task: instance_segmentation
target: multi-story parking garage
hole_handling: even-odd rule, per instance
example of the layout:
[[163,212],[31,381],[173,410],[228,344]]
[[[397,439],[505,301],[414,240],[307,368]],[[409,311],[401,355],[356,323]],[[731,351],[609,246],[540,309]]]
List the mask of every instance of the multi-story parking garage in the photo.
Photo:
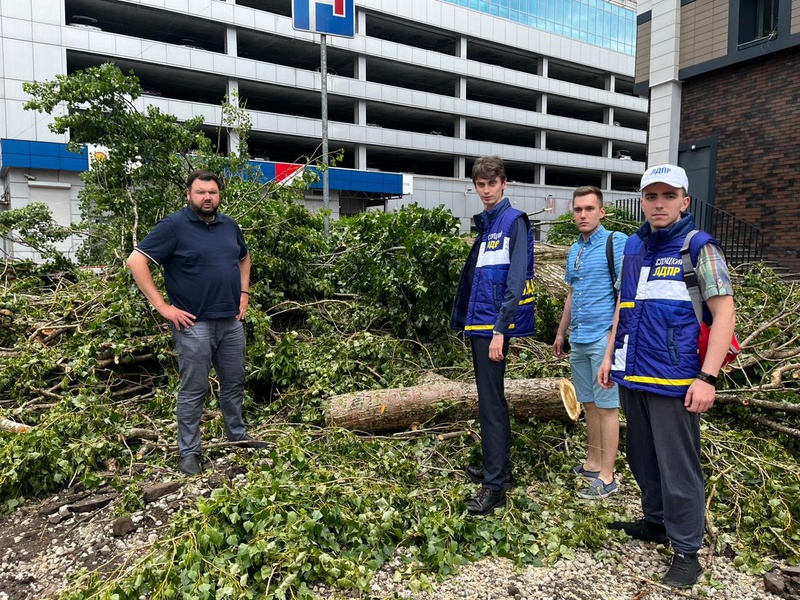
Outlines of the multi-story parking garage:
[[[566,210],[572,187],[591,183],[609,191],[609,197],[631,194],[644,168],[648,102],[633,93],[635,33],[635,12],[602,0],[356,0],[356,37],[328,39],[328,106],[330,147],[345,149],[342,169],[413,174],[413,192],[331,189],[332,209],[342,214],[413,201],[425,206],[444,204],[462,218],[465,228],[479,205],[467,175],[476,156],[497,153],[506,159],[510,181],[509,194],[527,212],[541,211],[549,195],[559,212]],[[67,142],[47,130],[47,118],[21,108],[27,99],[21,87],[24,80],[43,80],[109,61],[137,74],[146,92],[145,101],[182,118],[202,114],[210,126],[219,125],[222,98],[235,90],[252,114],[251,151],[257,159],[288,163],[318,153],[321,137],[321,85],[319,36],[292,29],[292,0],[22,0],[0,4],[2,47],[0,135],[4,142]],[[68,202],[57,214],[76,216],[79,181],[75,172],[36,158],[34,145],[29,162],[13,162],[3,150],[0,181],[10,206],[21,206],[45,195],[49,203]]]

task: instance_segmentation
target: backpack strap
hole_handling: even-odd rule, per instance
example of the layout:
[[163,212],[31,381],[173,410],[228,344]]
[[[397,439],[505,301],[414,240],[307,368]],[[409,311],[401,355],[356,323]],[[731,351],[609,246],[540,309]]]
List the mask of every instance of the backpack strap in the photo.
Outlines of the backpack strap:
[[694,229],[687,234],[680,251],[683,269],[683,278],[691,299],[694,311],[699,323],[703,322],[702,298],[700,293],[697,276],[694,265],[692,261],[689,248],[691,240],[700,230]]
[[615,300],[617,299],[618,291],[615,284],[617,275],[615,265],[614,250],[613,241],[614,233],[612,230],[607,238],[606,247],[606,257],[613,290]]

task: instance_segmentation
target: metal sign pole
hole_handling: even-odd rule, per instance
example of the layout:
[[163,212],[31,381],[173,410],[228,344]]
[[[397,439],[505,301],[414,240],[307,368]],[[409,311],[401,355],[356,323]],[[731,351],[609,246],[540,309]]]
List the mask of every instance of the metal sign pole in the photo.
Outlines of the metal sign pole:
[[355,0],[292,0],[292,9],[293,29],[321,34],[320,52],[322,143],[324,231],[325,239],[329,239],[329,202],[329,153],[328,138],[327,59],[326,34],[343,37],[355,38]]
[[323,199],[324,221],[324,230],[325,240],[329,239],[329,159],[328,154],[329,150],[328,143],[328,113],[327,90],[327,61],[326,38],[326,34],[321,34],[320,55],[321,69],[320,67],[321,81],[321,108],[322,130],[322,147],[323,173]]

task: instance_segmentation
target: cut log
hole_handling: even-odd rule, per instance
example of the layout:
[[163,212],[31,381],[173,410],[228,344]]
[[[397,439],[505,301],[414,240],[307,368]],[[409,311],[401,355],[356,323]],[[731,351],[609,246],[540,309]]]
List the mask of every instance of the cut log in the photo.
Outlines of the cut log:
[[[398,431],[434,421],[441,415],[451,419],[476,418],[478,414],[477,403],[477,391],[474,382],[441,381],[401,388],[365,391],[331,397],[327,407],[327,421],[330,425],[358,431],[373,432]],[[506,380],[505,389],[510,414],[516,418],[535,418],[541,420],[577,421],[581,408],[577,401],[572,383],[565,378]]]
[[15,422],[5,418],[0,417],[0,430],[13,432],[16,433],[25,433],[31,430],[30,426]]

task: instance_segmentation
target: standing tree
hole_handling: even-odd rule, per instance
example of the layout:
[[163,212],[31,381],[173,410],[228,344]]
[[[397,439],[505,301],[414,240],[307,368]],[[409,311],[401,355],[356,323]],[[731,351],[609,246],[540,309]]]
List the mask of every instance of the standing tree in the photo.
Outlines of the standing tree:
[[80,256],[83,261],[110,263],[129,252],[141,232],[146,232],[166,213],[178,207],[191,153],[211,154],[211,140],[199,129],[204,119],[197,117],[183,123],[150,105],[144,114],[137,109],[134,102],[143,93],[136,75],[124,75],[117,66],[108,63],[67,75],[59,75],[52,81],[24,83],[24,88],[33,98],[25,108],[55,115],[49,127],[54,133],[70,133],[69,149],[78,152],[84,144],[98,144],[109,148],[107,159],[95,161],[92,169],[83,175],[86,186],[81,194],[82,231],[87,237]]

